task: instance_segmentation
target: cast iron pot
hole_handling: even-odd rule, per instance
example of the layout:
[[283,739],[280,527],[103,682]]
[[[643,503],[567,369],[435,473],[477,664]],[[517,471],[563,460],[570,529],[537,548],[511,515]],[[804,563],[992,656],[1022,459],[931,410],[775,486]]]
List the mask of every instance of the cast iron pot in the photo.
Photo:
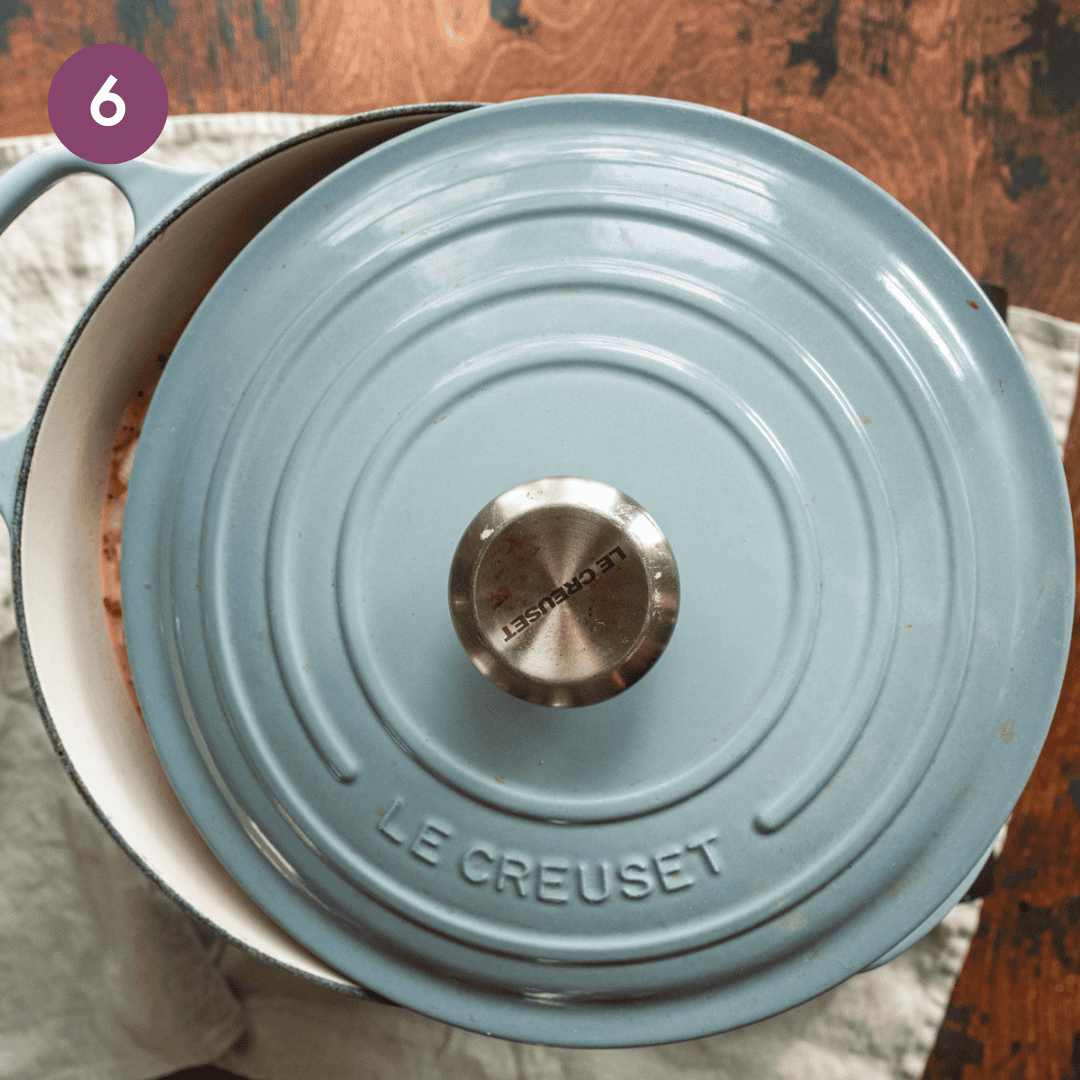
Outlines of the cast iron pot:
[[99,535],[110,457],[123,412],[142,376],[170,353],[188,320],[220,273],[266,222],[304,190],[359,153],[414,127],[475,106],[453,103],[385,109],[343,119],[286,141],[220,172],[193,173],[138,160],[118,165],[96,165],[59,148],[33,154],[0,177],[0,227],[4,228],[31,202],[63,177],[80,172],[97,173],[117,184],[133,208],[136,230],[129,252],[91,302],[63,348],[30,423],[2,440],[0,509],[11,534],[12,573],[20,638],[27,669],[47,730],[79,790],[119,844],[175,901],[246,947],[304,975],[356,994],[358,987],[312,955],[264,915],[221,866],[180,805],[126,691],[114,659],[102,608]]
[[[146,165],[95,167],[57,151],[33,157],[0,180],[0,224],[61,176],[84,168],[115,180],[136,210],[136,242],[68,339],[29,427],[0,443],[20,636],[41,712],[80,789],[129,853],[189,909],[263,955],[344,988],[362,987],[463,1028],[562,1046],[634,1045],[694,1037],[761,1020],[895,955],[931,927],[968,888],[1032,771],[1060,692],[1073,614],[1073,540],[1063,469],[1038,392],[1003,324],[969,275],[920,223],[867,180],[806,144],[742,117],[660,99],[586,96],[396,110],[342,121],[209,178]],[[141,729],[111,654],[100,599],[98,531],[111,440],[138,375],[172,353],[150,407],[131,478],[122,557],[125,634],[149,736]]]

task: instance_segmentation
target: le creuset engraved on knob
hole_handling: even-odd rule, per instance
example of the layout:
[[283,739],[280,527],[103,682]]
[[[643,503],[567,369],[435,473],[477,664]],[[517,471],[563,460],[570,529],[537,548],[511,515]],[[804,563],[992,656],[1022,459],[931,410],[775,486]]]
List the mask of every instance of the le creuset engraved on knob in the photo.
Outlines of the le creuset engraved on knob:
[[655,664],[671,635],[678,611],[678,574],[674,557],[656,522],[633,500],[608,485],[575,477],[550,477],[520,485],[494,499],[474,518],[460,541],[450,570],[449,599],[455,630],[471,660],[494,684],[527,701],[557,707],[589,705],[606,700],[637,682]]
[[[742,117],[645,98],[559,97],[501,104],[434,122],[383,144],[331,174],[279,214],[226,269],[188,324],[153,399],[136,456],[122,541],[124,617],[135,682],[156,747],[178,795],[213,850],[258,904],[330,965],[393,1000],[462,1026],[528,1041],[609,1046],[681,1039],[746,1024],[802,1001],[889,955],[938,915],[977,869],[1033,767],[1061,685],[1072,616],[1072,534],[1062,470],[1048,418],[1000,318],[953,256],[879,188],[814,148]],[[580,689],[623,663],[614,647],[572,649],[566,667],[529,654],[552,626],[549,646],[595,629],[578,606],[603,582],[603,558],[630,655],[641,630],[664,653],[647,672],[573,709]],[[562,499],[481,528],[467,563],[492,574],[455,590],[455,558],[480,510],[525,485],[591,484],[623,494],[604,518],[554,523]],[[513,584],[496,579],[484,529],[507,541],[543,535]],[[639,546],[622,545],[615,517],[642,514]],[[520,690],[497,664],[572,699]]]

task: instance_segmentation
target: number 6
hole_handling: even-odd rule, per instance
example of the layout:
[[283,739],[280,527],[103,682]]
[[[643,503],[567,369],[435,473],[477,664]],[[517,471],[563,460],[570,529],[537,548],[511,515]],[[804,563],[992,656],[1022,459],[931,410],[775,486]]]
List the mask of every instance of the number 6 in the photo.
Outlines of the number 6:
[[[110,75],[91,101],[90,109],[93,120],[101,126],[112,127],[119,123],[125,115],[126,107],[124,100],[118,95],[111,92],[112,88],[116,83],[116,78]],[[110,118],[101,113],[101,106],[106,101],[113,102],[116,112]]]

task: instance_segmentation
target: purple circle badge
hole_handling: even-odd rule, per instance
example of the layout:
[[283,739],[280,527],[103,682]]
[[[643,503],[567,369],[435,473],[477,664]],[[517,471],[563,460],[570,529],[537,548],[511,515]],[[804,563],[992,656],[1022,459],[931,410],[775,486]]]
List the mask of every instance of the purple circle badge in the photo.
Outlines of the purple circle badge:
[[168,94],[163,77],[152,61],[136,50],[117,44],[100,44],[84,48],[67,59],[53,77],[48,94],[48,111],[53,130],[67,149],[85,160],[100,164],[115,164],[136,158],[150,148],[161,134],[168,112]]

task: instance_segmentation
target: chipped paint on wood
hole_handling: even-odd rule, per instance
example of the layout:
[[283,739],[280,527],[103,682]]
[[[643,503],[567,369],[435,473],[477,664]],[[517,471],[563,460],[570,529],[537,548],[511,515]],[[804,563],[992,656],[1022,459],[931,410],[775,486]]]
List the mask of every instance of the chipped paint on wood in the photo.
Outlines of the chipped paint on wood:
[[13,20],[20,18],[31,18],[33,13],[29,5],[21,0],[0,0],[0,53],[10,53],[10,44],[9,35],[10,25]]
[[530,25],[529,18],[520,14],[520,0],[490,0],[490,15],[492,19],[504,28],[521,32],[527,29]]
[[173,26],[175,14],[171,0],[117,0],[116,9],[117,26],[129,45],[143,52],[146,38],[149,33],[151,15],[155,16],[163,28],[168,29]]
[[1080,102],[1080,28],[1061,21],[1062,5],[1052,0],[1038,0],[1035,10],[1020,17],[1030,28],[1031,35],[1005,52],[1002,57],[1010,60],[1020,56],[1030,56],[1030,110],[1033,115],[1062,114],[1071,110]]
[[801,41],[789,42],[788,67],[793,67],[809,62],[818,69],[813,84],[814,92],[820,96],[838,72],[839,64],[837,49],[837,25],[840,8],[840,0],[829,0],[822,12],[820,3],[812,5],[811,11],[818,19],[818,25]]
[[968,1034],[972,1008],[965,1006],[951,1005],[947,1007],[944,1023],[939,1031],[932,1058],[937,1067],[934,1076],[940,1080],[962,1080],[964,1067],[968,1065],[981,1066],[984,1058],[984,1042]]
[[235,48],[236,34],[235,28],[224,0],[217,0],[216,11],[218,36],[228,52],[233,52]]

